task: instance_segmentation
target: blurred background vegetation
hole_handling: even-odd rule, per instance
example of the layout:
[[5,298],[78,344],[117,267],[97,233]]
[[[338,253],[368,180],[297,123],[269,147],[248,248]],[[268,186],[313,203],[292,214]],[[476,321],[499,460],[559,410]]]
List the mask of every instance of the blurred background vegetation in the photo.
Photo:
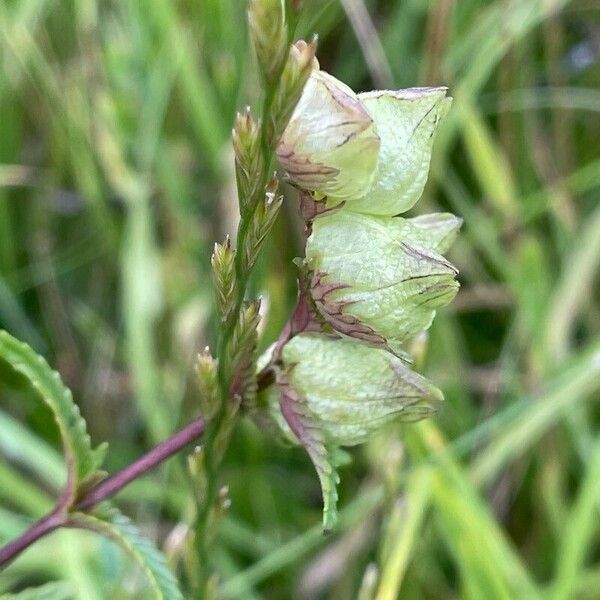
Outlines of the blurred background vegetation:
[[[435,419],[415,426],[397,426],[353,453],[353,463],[342,470],[340,531],[326,538],[320,534],[320,485],[303,451],[283,448],[247,421],[238,426],[223,475],[232,502],[211,556],[226,598],[600,598],[600,269],[600,10],[596,0],[306,0],[297,36],[319,33],[321,65],[357,90],[447,84],[456,101],[436,143],[430,183],[415,211],[450,210],[466,219],[462,234],[450,258],[460,267],[462,289],[452,306],[438,314],[424,351],[423,371],[445,391],[446,403]],[[229,135],[236,109],[258,102],[259,86],[247,38],[244,0],[1,0],[0,5],[0,325],[44,354],[72,389],[95,441],[109,440],[108,470],[119,469],[197,413],[190,367],[196,350],[215,341],[216,329],[209,266],[212,244],[235,227],[237,212]],[[55,424],[27,386],[5,365],[0,365],[0,541],[7,541],[48,509],[65,476]],[[57,580],[51,598],[146,598],[143,577],[112,543],[82,532],[59,532],[35,545],[0,575],[0,593]],[[118,503],[167,554],[174,568],[182,570],[182,537],[195,508],[182,455],[120,493]],[[262,347],[274,341],[295,299],[295,274],[290,261],[301,252],[302,242],[294,195],[291,191],[251,286],[265,301]]]

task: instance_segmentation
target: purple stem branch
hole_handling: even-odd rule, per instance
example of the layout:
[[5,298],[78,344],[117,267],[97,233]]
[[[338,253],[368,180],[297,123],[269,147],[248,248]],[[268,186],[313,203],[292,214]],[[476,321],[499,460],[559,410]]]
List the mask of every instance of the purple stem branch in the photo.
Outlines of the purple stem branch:
[[[114,475],[101,482],[82,497],[73,509],[80,511],[89,510],[102,501],[119,491],[130,483],[172,456],[197,438],[204,432],[205,424],[203,418],[198,418],[178,432],[152,449],[136,461]],[[0,549],[0,569],[9,563],[33,543],[42,537],[68,523],[68,507],[64,506],[64,502],[59,501],[57,507],[50,513],[34,523],[20,536]]]
[[58,528],[64,523],[64,513],[56,509],[47,515],[34,523],[20,536],[0,549],[0,569],[6,565],[37,540]]
[[204,422],[202,418],[198,418],[181,430],[155,447],[136,461],[111,477],[104,480],[86,494],[76,505],[76,510],[83,511],[91,508],[106,498],[111,496],[133,481],[176,453],[201,435],[204,430]]

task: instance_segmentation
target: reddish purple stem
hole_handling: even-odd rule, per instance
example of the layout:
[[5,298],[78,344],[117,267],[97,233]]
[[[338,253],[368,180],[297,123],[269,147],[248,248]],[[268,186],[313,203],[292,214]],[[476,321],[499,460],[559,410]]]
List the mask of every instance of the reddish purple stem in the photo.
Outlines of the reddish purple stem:
[[[77,504],[74,508],[79,511],[86,511],[119,491],[131,482],[144,474],[172,456],[196,439],[204,432],[205,424],[203,418],[198,418],[181,430],[155,447],[136,461],[119,472],[101,482],[87,493]],[[19,537],[0,549],[0,568],[4,567],[37,540],[51,532],[67,524],[68,520],[68,509],[60,502],[52,512],[33,524]]]
[[60,511],[54,511],[34,523],[19,537],[0,549],[0,569],[12,560],[37,540],[58,528],[64,523],[64,514]]
[[176,453],[201,435],[204,430],[204,420],[200,418],[191,423],[168,439],[162,442],[139,459],[116,474],[102,481],[87,494],[76,506],[76,510],[87,510],[120,490],[128,484]]

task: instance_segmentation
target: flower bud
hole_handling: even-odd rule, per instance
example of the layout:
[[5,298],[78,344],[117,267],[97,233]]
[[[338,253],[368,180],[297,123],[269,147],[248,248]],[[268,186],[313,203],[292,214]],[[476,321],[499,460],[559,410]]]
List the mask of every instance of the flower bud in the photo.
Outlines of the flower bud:
[[249,231],[245,241],[243,252],[244,261],[243,265],[245,270],[251,269],[254,265],[263,244],[275,221],[283,201],[283,195],[279,193],[279,182],[276,176],[273,177],[266,186],[263,198],[258,203],[255,211],[251,217]]
[[229,395],[233,400],[237,398],[250,406],[254,404],[256,393],[256,357],[257,329],[260,318],[260,299],[245,303],[242,307],[225,357],[227,367],[226,372],[230,384]]
[[236,178],[241,212],[243,213],[247,205],[254,197],[257,191],[257,186],[263,170],[264,158],[260,148],[260,123],[253,118],[248,106],[243,113],[237,113],[235,125],[232,131],[232,140],[235,153],[235,160]]
[[200,403],[202,414],[205,419],[210,419],[217,413],[220,401],[217,374],[217,362],[212,356],[208,347],[206,347],[203,352],[199,353],[196,360],[195,369],[200,397]]
[[302,95],[284,132],[277,150],[278,159],[294,183],[299,187],[316,193],[320,196],[332,196],[339,199],[359,197],[366,193],[373,181],[379,148],[379,138],[375,130],[371,116],[353,91],[347,86],[324,71],[314,70],[306,83]]
[[448,248],[462,221],[449,214],[430,215],[413,219],[367,216],[342,209],[318,215],[312,225],[312,232],[307,241],[306,254],[306,266],[311,272],[311,294],[317,308],[325,320],[339,333],[365,341],[371,345],[384,347],[400,355],[404,341],[429,327],[437,309],[453,300],[459,286],[455,279],[458,270],[437,252]]
[[259,151],[260,143],[260,125],[253,117],[250,110],[250,107],[246,107],[243,113],[237,113],[234,127],[232,133],[232,139],[236,157],[245,165],[252,163],[254,154]]
[[318,62],[315,57],[317,46],[317,38],[315,35],[309,44],[304,40],[298,40],[290,47],[287,59],[283,69],[279,83],[275,91],[271,108],[271,120],[269,130],[270,142],[277,143],[286,127],[302,94],[305,85],[313,71],[318,68]]
[[215,243],[214,250],[211,258],[211,262],[217,297],[217,302],[223,323],[228,319],[235,302],[236,281],[235,270],[235,251],[231,246],[231,242],[228,235],[223,244]]
[[279,74],[288,48],[287,39],[287,28],[285,22],[284,4],[282,0],[249,0],[248,19],[250,34],[256,53],[259,65],[263,74],[268,82],[273,82]]

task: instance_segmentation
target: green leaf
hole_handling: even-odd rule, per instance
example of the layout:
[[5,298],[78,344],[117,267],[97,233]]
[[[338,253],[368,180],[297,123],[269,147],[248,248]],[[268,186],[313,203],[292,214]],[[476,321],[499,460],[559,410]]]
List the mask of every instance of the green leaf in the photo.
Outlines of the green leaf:
[[60,581],[54,581],[41,586],[28,588],[13,594],[5,594],[1,596],[1,600],[68,600],[74,597],[72,587],[68,582]]
[[78,406],[74,403],[71,391],[63,384],[58,373],[52,370],[43,357],[37,354],[26,344],[18,340],[5,331],[0,331],[0,356],[18,372],[27,378],[54,414],[62,438],[69,475],[69,492],[71,500],[75,497],[75,493],[89,477],[96,476],[105,454],[107,446],[103,444],[92,450],[91,441],[84,420],[81,416]]
[[108,537],[117,543],[134,559],[144,572],[158,600],[183,600],[183,595],[179,589],[178,582],[168,566],[164,555],[146,538],[139,531],[129,519],[109,504],[103,504],[96,509],[93,514],[75,513],[70,516],[70,525],[90,530]]

